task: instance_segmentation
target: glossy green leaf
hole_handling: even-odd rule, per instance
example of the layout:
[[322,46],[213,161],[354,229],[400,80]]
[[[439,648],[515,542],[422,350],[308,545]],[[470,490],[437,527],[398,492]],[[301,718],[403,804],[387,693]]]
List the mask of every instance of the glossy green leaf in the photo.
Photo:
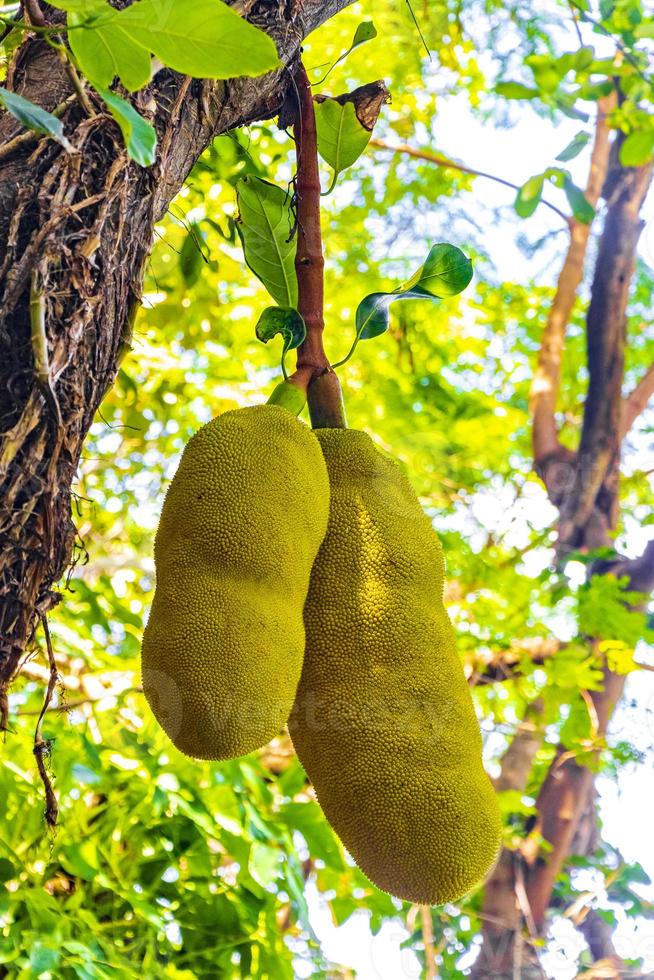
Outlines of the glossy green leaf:
[[445,243],[441,243],[432,247],[425,263],[410,280],[392,292],[370,294],[361,301],[356,312],[356,340],[373,338],[387,331],[389,324],[389,306],[397,300],[426,298],[433,300],[456,295],[466,288],[472,277],[472,263],[458,247]]
[[73,29],[69,31],[70,45],[82,71],[94,85],[106,88],[118,77],[128,91],[137,91],[149,82],[152,70],[150,53],[130,36],[122,24],[120,13],[104,6],[110,13],[90,20],[85,14],[69,13],[69,24]]
[[365,150],[372,135],[359,121],[356,115],[354,104],[350,102],[340,103],[333,99],[329,98],[316,104],[315,109],[318,144],[318,151],[323,160],[331,166],[334,172],[334,183],[340,173],[352,165]]
[[157,136],[153,126],[138,113],[131,103],[107,89],[98,88],[99,93],[106,103],[109,111],[120,127],[129,156],[137,163],[145,168],[152,165],[156,158]]
[[121,26],[135,42],[154,54],[169,67],[194,77],[227,78],[249,75],[256,76],[279,67],[280,63],[274,43],[270,37],[241,17],[221,0],[184,0],[183,4],[175,0],[140,0],[119,13]]
[[72,150],[71,144],[65,136],[62,121],[29,100],[14,92],[0,86],[0,104],[26,128],[38,133],[52,137],[69,151]]
[[290,206],[291,196],[278,186],[255,176],[248,176],[239,181],[237,188],[237,200],[239,211],[237,227],[242,242],[246,263],[259,279],[279,306],[293,308],[297,307],[297,281],[295,271],[296,240],[292,235],[294,220]]

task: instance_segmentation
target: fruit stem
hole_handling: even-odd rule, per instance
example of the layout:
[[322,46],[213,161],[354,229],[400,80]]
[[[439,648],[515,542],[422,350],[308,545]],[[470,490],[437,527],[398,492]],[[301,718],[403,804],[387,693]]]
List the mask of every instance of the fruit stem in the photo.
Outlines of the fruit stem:
[[330,368],[311,381],[307,392],[309,409],[313,429],[328,428],[347,428],[344,400],[339,379],[335,372]]
[[346,424],[340,384],[330,365],[323,346],[324,319],[324,261],[320,217],[320,180],[318,160],[316,122],[310,83],[301,60],[294,76],[299,103],[294,130],[297,160],[297,171],[295,185],[298,231],[298,240],[295,266],[298,285],[298,310],[306,322],[307,334],[303,343],[298,349],[297,368],[290,380],[307,390],[310,416],[313,428],[332,427],[344,428]]
[[276,386],[266,404],[279,405],[296,416],[300,414],[307,402],[307,394],[305,390],[288,378]]

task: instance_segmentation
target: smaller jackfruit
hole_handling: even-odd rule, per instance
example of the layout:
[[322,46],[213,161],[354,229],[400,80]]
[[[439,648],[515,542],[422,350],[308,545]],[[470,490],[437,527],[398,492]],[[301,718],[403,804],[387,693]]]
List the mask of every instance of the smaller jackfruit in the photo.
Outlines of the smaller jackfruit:
[[364,873],[379,887],[411,903],[438,904],[459,898],[487,873],[498,852],[500,828],[499,808],[481,759],[481,739],[471,697],[455,648],[453,631],[442,601],[444,567],[440,543],[399,465],[379,452],[365,432],[323,428],[317,431],[329,472],[331,500],[328,532],[315,562],[305,609],[307,639],[303,671],[289,727],[295,748],[313,784],[326,817]]
[[229,411],[207,424],[189,441],[165,500],[155,543],[156,591],[142,646],[143,689],[155,715],[176,746],[190,757],[215,760],[241,756],[261,747],[282,730],[292,706],[301,669],[304,647],[303,609],[311,568],[327,527],[329,490],[326,466],[313,431],[279,405],[266,405]]

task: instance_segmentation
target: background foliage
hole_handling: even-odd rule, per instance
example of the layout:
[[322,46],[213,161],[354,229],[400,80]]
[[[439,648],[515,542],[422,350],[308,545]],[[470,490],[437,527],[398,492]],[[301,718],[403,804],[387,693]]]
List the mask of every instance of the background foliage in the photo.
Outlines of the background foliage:
[[[325,822],[285,737],[243,761],[214,765],[191,762],[178,754],[156,726],[139,690],[138,656],[142,626],[153,592],[152,540],[161,501],[187,439],[203,422],[229,408],[265,400],[278,377],[279,350],[256,342],[253,326],[269,299],[245,266],[235,226],[235,183],[244,175],[266,176],[284,187],[292,177],[292,142],[270,122],[215,140],[159,228],[132,347],[96,419],[76,485],[77,560],[50,625],[63,687],[44,727],[61,810],[59,830],[48,835],[31,743],[48,670],[42,635],[11,697],[11,751],[0,763],[0,961],[11,977],[236,977],[351,976],[347,968],[328,962],[313,929],[306,884],[314,884],[339,925],[363,908],[374,932],[394,917],[408,924],[405,945],[424,962],[425,918],[373,888],[352,865]],[[393,307],[389,333],[364,345],[342,370],[350,425],[365,428],[404,463],[443,540],[448,560],[447,599],[483,726],[490,772],[536,698],[542,698],[546,736],[525,795],[505,794],[506,840],[524,833],[538,788],[559,741],[578,754],[589,748],[592,723],[579,689],[599,683],[599,670],[584,641],[588,633],[603,640],[626,673],[648,657],[646,615],[624,610],[614,579],[583,584],[582,558],[552,571],[553,511],[531,466],[527,391],[565,237],[536,200],[541,192],[563,209],[584,209],[556,160],[543,140],[541,173],[558,168],[518,196],[518,211],[537,223],[522,225],[513,210],[513,191],[498,209],[478,197],[479,182],[468,174],[371,147],[325,201],[327,353],[336,361],[351,347],[356,305],[369,292],[394,288],[415,269],[435,240],[452,240],[475,258],[475,279],[464,295],[435,305],[413,301]],[[616,122],[635,133],[629,152],[646,156],[652,117],[640,107],[650,96],[646,60],[652,28],[635,0],[601,4],[601,30],[585,24],[582,45],[572,24],[583,4],[523,4],[431,2],[414,11],[432,56],[426,56],[407,8],[394,0],[381,0],[372,12],[378,36],[354,49],[317,89],[334,95],[382,76],[393,95],[375,135],[411,143],[457,155],[456,135],[444,134],[439,119],[456,98],[468,117],[496,128],[511,126],[548,134],[573,116],[581,134],[614,64],[593,64],[612,55],[617,35],[631,92]],[[557,884],[557,903],[563,911],[592,880],[607,918],[649,916],[644,870],[603,844],[596,855]],[[431,928],[442,977],[457,977],[470,963],[480,925],[480,892],[451,907],[432,911]],[[645,452],[651,443],[651,415],[629,440],[619,548],[633,548],[635,528],[652,522]],[[311,37],[303,56],[315,81],[348,49],[369,8],[357,3]],[[643,260],[631,309],[627,377],[632,380],[654,359],[651,267]],[[578,431],[585,381],[582,301],[576,310],[566,357],[561,409],[570,438]],[[652,745],[636,740],[623,718],[602,751],[602,771],[614,781],[621,770],[643,765]],[[511,650],[520,664],[504,681],[484,681],[485,666]],[[555,661],[533,664],[529,643],[565,642]],[[514,277],[500,254],[517,240],[523,247]],[[469,166],[484,169],[483,146]]]

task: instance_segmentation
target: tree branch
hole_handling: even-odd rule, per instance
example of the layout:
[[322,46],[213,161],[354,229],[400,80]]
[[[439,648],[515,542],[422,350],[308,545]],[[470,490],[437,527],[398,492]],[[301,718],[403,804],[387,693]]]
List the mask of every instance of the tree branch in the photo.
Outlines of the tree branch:
[[641,556],[634,559],[619,559],[613,562],[608,562],[597,570],[603,572],[609,572],[619,578],[628,576],[630,590],[647,595],[654,591],[654,538],[648,542]]
[[[583,277],[587,247],[591,226],[572,219],[570,226],[570,241],[541,340],[537,366],[531,388],[530,407],[533,421],[532,430],[533,456],[536,470],[545,479],[548,473],[540,466],[547,457],[558,452],[560,447],[555,415],[560,383],[561,363],[566,331]],[[610,148],[607,115],[615,105],[615,95],[601,101],[598,108],[595,135],[585,196],[593,207],[597,206],[607,172]]]
[[[618,977],[623,975],[624,961],[618,955],[612,942],[613,928],[598,913],[596,909],[589,908],[578,922],[575,922],[576,927],[584,937],[589,947],[594,963],[613,970],[613,976]],[[597,977],[611,977],[611,972],[598,972]]]
[[652,179],[652,164],[635,168],[625,167],[618,163],[619,141],[612,148],[616,158],[611,171],[611,195],[597,258],[587,319],[587,356],[589,381],[574,482],[562,505],[559,526],[559,548],[594,546],[596,542],[589,540],[585,528],[595,508],[607,528],[615,526],[616,518],[624,365],[624,349],[626,338],[626,312],[635,262],[636,247],[643,225],[639,213]]
[[[370,140],[370,145],[397,153],[405,154],[414,158],[428,162],[440,167],[456,170],[463,173],[491,180],[515,191],[519,191],[521,187],[505,179],[489,173],[468,167],[449,158],[431,151],[414,148],[407,144],[392,144],[382,139],[374,138]],[[558,208],[544,199],[539,202],[557,214],[565,222],[566,226],[570,226],[573,220]]]
[[652,364],[629,395],[623,400],[622,409],[620,435],[620,441],[628,434],[637,418],[643,413],[654,393],[654,364]]
[[[543,931],[551,894],[556,880],[571,852],[572,844],[593,787],[594,776],[591,769],[581,765],[560,747],[557,755],[540,790],[537,802],[538,819],[523,847],[523,854],[530,868],[527,884],[527,893],[534,920],[539,931]],[[596,739],[605,735],[611,715],[623,691],[626,677],[604,670],[604,689],[587,693],[593,704],[597,721]],[[541,854],[540,845],[541,838],[550,844],[546,854]]]
[[[529,973],[522,971],[524,952],[521,936],[522,910],[516,890],[518,865],[523,860],[518,852],[503,848],[500,857],[484,890],[482,913],[484,924],[484,940],[480,954],[472,970],[473,980],[483,980],[491,976],[543,976],[537,965],[533,951],[528,953]],[[523,721],[502,758],[500,772],[494,783],[497,792],[509,791],[524,792],[527,786],[534,760],[543,739],[542,723],[543,701],[538,699],[527,707]]]

